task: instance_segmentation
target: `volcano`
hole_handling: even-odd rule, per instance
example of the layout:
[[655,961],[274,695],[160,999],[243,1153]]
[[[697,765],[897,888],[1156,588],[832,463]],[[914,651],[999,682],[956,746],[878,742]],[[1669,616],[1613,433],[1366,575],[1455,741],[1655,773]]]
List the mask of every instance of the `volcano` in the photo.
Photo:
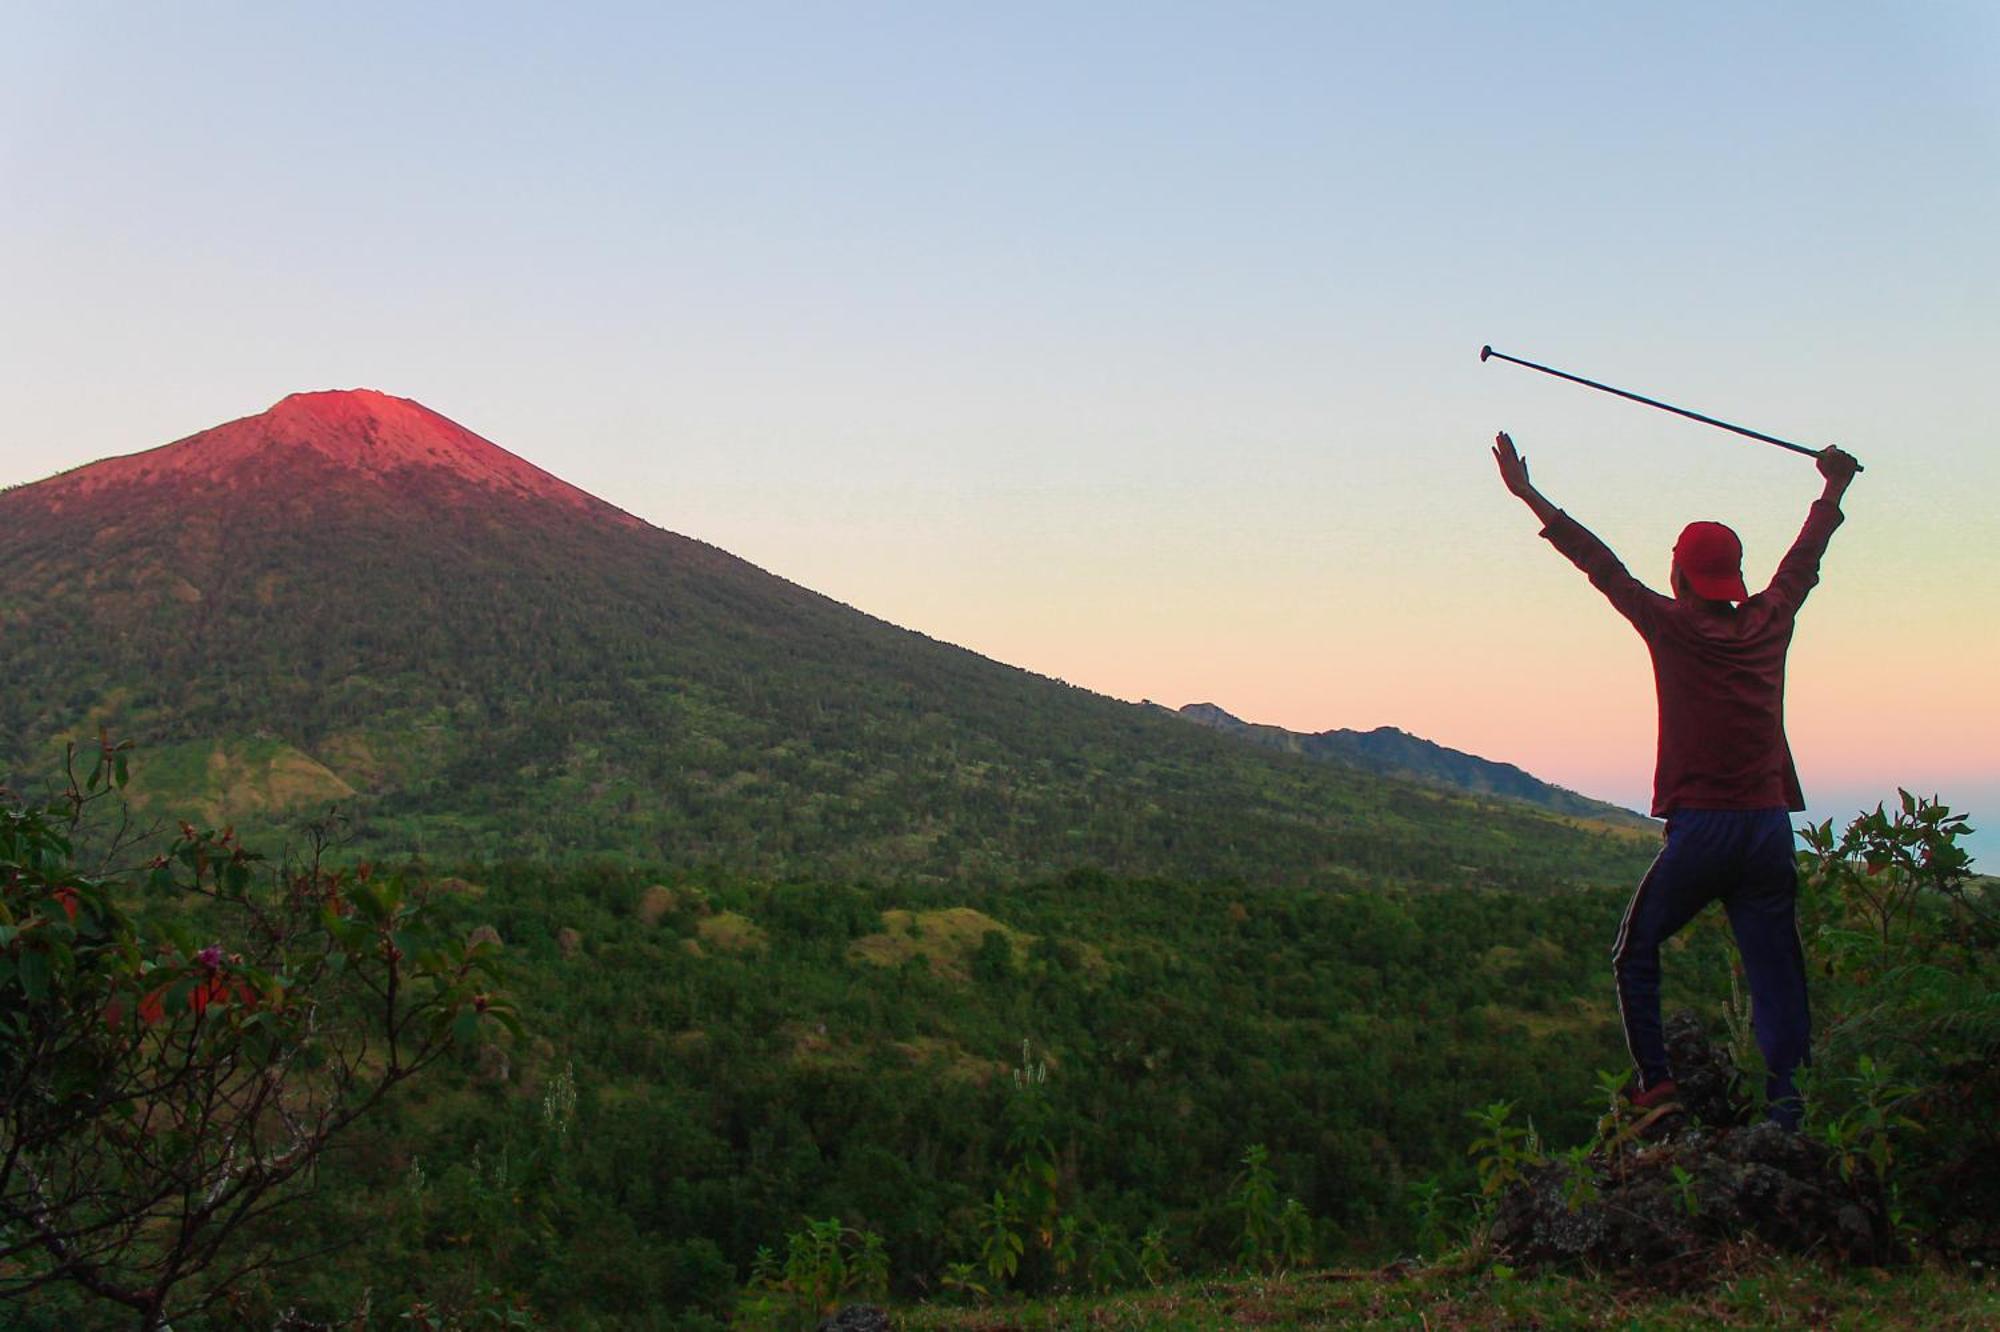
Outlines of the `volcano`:
[[416,402],[367,389],[292,394],[262,414],[232,422],[155,449],[82,467],[53,478],[40,488],[45,502],[55,507],[109,492],[252,490],[265,494],[299,490],[299,482],[327,478],[391,488],[414,485],[472,498],[483,490],[495,498],[548,503],[635,527],[643,522],[572,486]]
[[131,797],[146,813],[236,823],[279,840],[332,816],[361,849],[439,859],[594,856],[767,874],[1002,881],[1094,864],[1120,873],[1274,881],[1550,884],[1628,875],[1642,851],[1624,838],[1506,801],[1479,799],[1269,752],[903,630],[760,570],[712,546],[650,526],[411,400],[362,389],[294,394],[257,416],[0,493],[0,758],[16,790],[46,780],[63,739],[107,729],[138,744]]

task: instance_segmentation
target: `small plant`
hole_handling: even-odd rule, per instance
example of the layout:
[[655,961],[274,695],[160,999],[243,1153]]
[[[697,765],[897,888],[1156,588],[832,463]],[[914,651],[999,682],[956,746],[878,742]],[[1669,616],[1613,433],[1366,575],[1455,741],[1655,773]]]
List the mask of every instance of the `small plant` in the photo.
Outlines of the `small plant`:
[[1702,1207],[1696,1188],[1695,1176],[1677,1163],[1671,1166],[1670,1174],[1674,1184],[1678,1201],[1684,1214],[1691,1219],[1701,1215]]
[[1008,1281],[1016,1276],[1025,1247],[1023,1238],[1018,1228],[1018,1208],[1003,1190],[996,1190],[990,1202],[982,1210],[979,1222],[980,1238],[980,1262],[996,1289],[1003,1289]]
[[1756,1074],[1764,1067],[1761,1049],[1755,1039],[1749,995],[1745,987],[1743,966],[1740,957],[1732,957],[1729,1000],[1724,1009],[1724,1022],[1729,1035],[1728,1047],[1733,1068],[1740,1073],[1751,1072],[1750,1084],[1760,1104],[1764,1095],[1764,1079]]
[[1263,1144],[1253,1144],[1241,1158],[1244,1168],[1230,1201],[1231,1208],[1240,1213],[1242,1228],[1239,1250],[1240,1261],[1247,1270],[1260,1266],[1273,1254],[1278,1206],[1275,1177],[1270,1167],[1268,1150]]
[[1600,1192],[1590,1160],[1591,1148],[1585,1144],[1567,1149],[1562,1156],[1565,1168],[1564,1185],[1564,1199],[1567,1209],[1573,1213],[1599,1199]]
[[1129,1254],[1129,1249],[1124,1236],[1116,1227],[1101,1221],[1091,1230],[1090,1255],[1086,1275],[1092,1289],[1100,1294],[1121,1288],[1126,1284]]
[[1021,1043],[1021,1064],[1012,1070],[1013,1083],[1018,1092],[1046,1084],[1049,1069],[1045,1058],[1038,1062],[1033,1058],[1031,1039],[1024,1038]]
[[880,1235],[844,1227],[838,1218],[807,1221],[805,1228],[788,1236],[782,1264],[769,1246],[759,1246],[753,1260],[750,1277],[738,1310],[739,1320],[750,1326],[776,1328],[811,1326],[849,1293],[877,1297],[886,1294],[889,1274],[886,1250]]
[[890,1260],[883,1237],[872,1231],[860,1232],[858,1246],[852,1252],[848,1262],[851,1291],[864,1297],[879,1299],[887,1297],[890,1281]]
[[977,1280],[977,1269],[974,1264],[965,1262],[948,1263],[940,1275],[939,1282],[940,1288],[958,1298],[984,1302],[990,1298],[990,1289]]
[[1419,1256],[1436,1255],[1449,1246],[1444,1216],[1444,1196],[1442,1183],[1433,1176],[1411,1183],[1406,1203],[1416,1227],[1416,1243]]
[[1077,1261],[1082,1230],[1081,1220],[1074,1215],[1064,1215],[1057,1221],[1050,1253],[1058,1279],[1067,1278]]
[[566,1143],[577,1105],[577,1089],[573,1062],[566,1062],[562,1070],[550,1083],[542,1099],[541,1108],[543,1123],[558,1150]]
[[1614,1123],[1623,1117],[1629,1107],[1625,1093],[1630,1074],[1624,1069],[1600,1070],[1594,1072],[1599,1092],[1606,1109],[1599,1126],[1601,1134],[1607,1123]]
[[1523,1181],[1525,1169],[1545,1163],[1539,1151],[1539,1141],[1531,1125],[1523,1127],[1510,1122],[1514,1104],[1503,1100],[1467,1113],[1481,1131],[1467,1149],[1467,1154],[1473,1156],[1483,1198],[1495,1199],[1510,1186]]
[[1276,1226],[1279,1254],[1287,1267],[1296,1268],[1310,1265],[1313,1255],[1313,1224],[1310,1215],[1297,1198],[1288,1198],[1279,1213]]
[[1263,1269],[1274,1271],[1309,1260],[1313,1227],[1311,1217],[1295,1197],[1279,1202],[1275,1175],[1270,1166],[1268,1150],[1260,1143],[1247,1149],[1242,1160],[1244,1169],[1228,1205],[1243,1218],[1238,1257],[1246,1270]]
[[[1051,1267],[1057,1277],[1065,1275],[1074,1258],[1075,1224],[1070,1227],[1071,1250],[1068,1254],[1057,1253],[1065,1221],[1057,1150],[1048,1130],[1054,1112],[1046,1089],[1049,1075],[1047,1059],[1036,1060],[1029,1040],[1021,1042],[1021,1063],[1012,1071],[1015,1093],[1005,1109],[1009,1128],[1007,1148],[1011,1163],[1001,1185],[1012,1207],[1012,1222],[1020,1231],[1023,1256],[1030,1241],[1048,1260],[1036,1265],[1035,1278],[1045,1277]],[[1007,1275],[1015,1277],[1019,1259]]]
[[1167,1228],[1162,1224],[1148,1229],[1141,1238],[1138,1260],[1141,1275],[1149,1285],[1157,1286],[1174,1274],[1176,1266],[1168,1245]]
[[1595,1076],[1606,1107],[1597,1124],[1597,1149],[1602,1153],[1607,1167],[1613,1176],[1622,1181],[1626,1176],[1629,1153],[1639,1144],[1638,1118],[1627,1095],[1631,1074],[1624,1070],[1598,1070]]
[[1856,1075],[1844,1080],[1852,1093],[1849,1108],[1818,1123],[1816,1135],[1831,1151],[1844,1179],[1852,1181],[1865,1165],[1876,1184],[1886,1186],[1896,1159],[1895,1135],[1908,1132],[1922,1133],[1924,1126],[1902,1110],[1915,1094],[1915,1088],[1893,1081],[1886,1070],[1870,1055],[1858,1058]]

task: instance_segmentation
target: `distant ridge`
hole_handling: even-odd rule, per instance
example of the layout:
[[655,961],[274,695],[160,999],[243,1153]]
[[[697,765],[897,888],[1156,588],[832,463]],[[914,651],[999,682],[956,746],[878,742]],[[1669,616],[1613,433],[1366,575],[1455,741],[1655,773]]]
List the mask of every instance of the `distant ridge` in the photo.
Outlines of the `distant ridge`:
[[1334,762],[1376,774],[1441,785],[1470,793],[1526,802],[1561,814],[1656,829],[1658,824],[1640,813],[1539,780],[1516,765],[1491,760],[1443,746],[1391,726],[1367,731],[1338,729],[1315,733],[1295,732],[1273,725],[1244,722],[1214,703],[1186,704],[1176,714],[1194,723],[1269,748]]

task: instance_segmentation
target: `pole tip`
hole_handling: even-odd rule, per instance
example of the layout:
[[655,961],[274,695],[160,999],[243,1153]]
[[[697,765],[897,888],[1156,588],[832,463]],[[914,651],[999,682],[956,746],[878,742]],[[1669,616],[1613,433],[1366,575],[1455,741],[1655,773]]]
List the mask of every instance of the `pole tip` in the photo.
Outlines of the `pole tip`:
[[1492,353],[1492,349],[1490,345],[1483,345],[1480,351],[1480,359],[1483,363],[1489,358]]

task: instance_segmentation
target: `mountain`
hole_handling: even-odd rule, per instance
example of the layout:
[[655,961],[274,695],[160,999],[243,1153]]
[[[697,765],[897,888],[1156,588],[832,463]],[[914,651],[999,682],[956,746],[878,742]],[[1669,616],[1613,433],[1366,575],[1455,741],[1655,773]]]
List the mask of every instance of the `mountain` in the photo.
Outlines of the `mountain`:
[[617,509],[414,402],[367,390],[295,394],[256,416],[0,493],[0,765],[17,788],[47,779],[59,739],[107,728],[140,744],[131,795],[144,813],[234,821],[263,838],[297,838],[303,822],[338,808],[354,846],[374,854],[459,858],[596,856],[759,874],[1004,881],[1090,863],[1122,873],[1278,881],[1545,884],[1627,876],[1644,854],[1627,840],[1584,833],[1523,804],[1486,801],[1253,748],[1141,707],[1098,697],[888,624]]
[[1599,820],[1656,833],[1659,823],[1637,812],[1539,780],[1513,764],[1498,762],[1452,749],[1390,726],[1364,732],[1341,728],[1315,733],[1294,732],[1274,725],[1245,722],[1213,703],[1194,703],[1179,708],[1177,715],[1197,724],[1273,750],[1301,754],[1369,772],[1530,803],[1563,815]]

